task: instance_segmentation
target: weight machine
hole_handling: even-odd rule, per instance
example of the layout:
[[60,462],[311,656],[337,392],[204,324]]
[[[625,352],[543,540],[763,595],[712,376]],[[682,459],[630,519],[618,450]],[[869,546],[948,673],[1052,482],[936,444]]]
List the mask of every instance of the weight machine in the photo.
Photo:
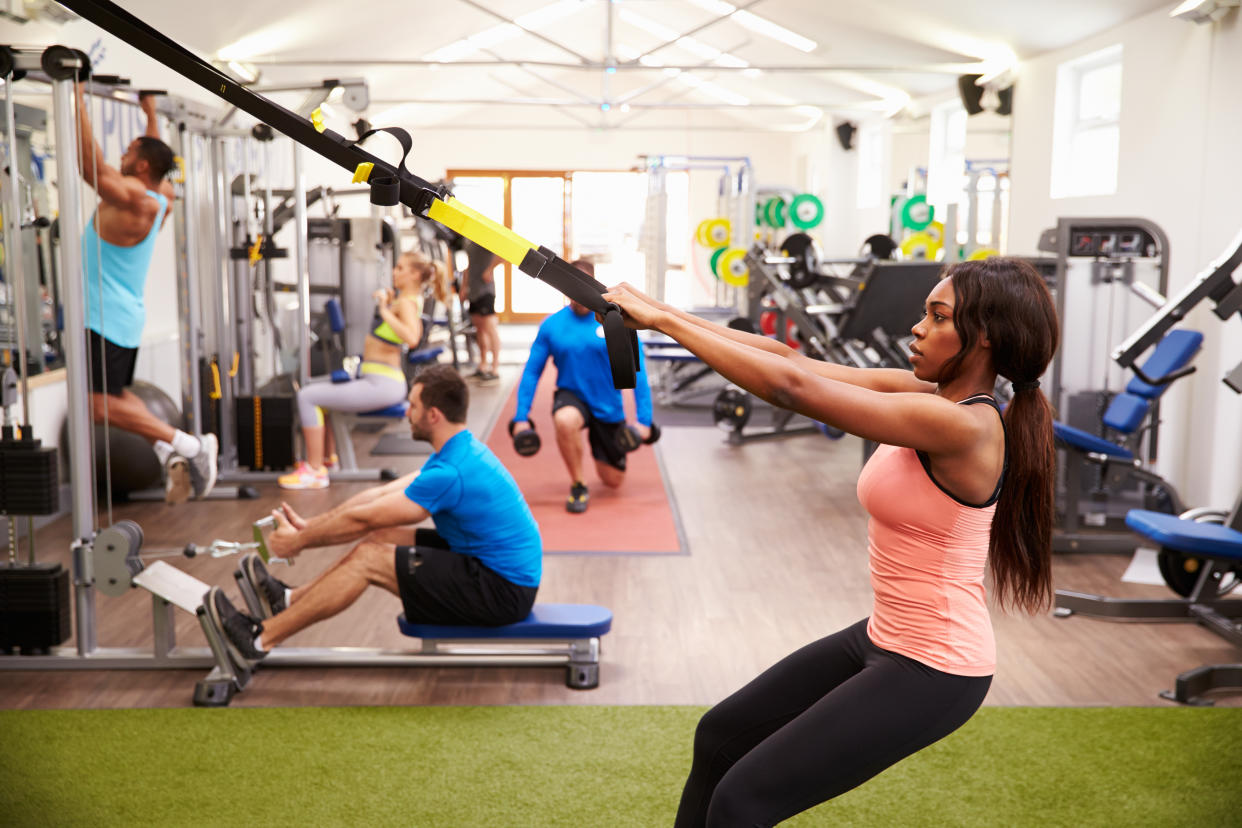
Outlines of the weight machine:
[[[619,309],[603,300],[604,286],[569,265],[546,248],[535,245],[455,200],[442,188],[436,188],[405,170],[403,161],[395,167],[362,150],[355,143],[248,90],[110,2],[74,2],[74,11],[294,139],[295,209],[302,213],[297,225],[304,227],[305,194],[298,146],[306,145],[354,173],[356,182],[370,184],[372,203],[383,207],[404,203],[416,214],[444,224],[550,284],[602,316],[614,382],[618,388],[633,387],[638,363],[636,337],[624,324]],[[102,651],[96,640],[96,596],[108,567],[104,552],[132,561],[142,540],[134,528],[93,530],[94,496],[91,481],[83,300],[79,292],[65,291],[70,476],[73,483],[73,617],[77,648],[34,655],[0,657],[0,669],[113,669],[213,667],[207,681],[226,695],[247,680],[240,665],[228,665],[218,652],[219,632],[205,630],[213,655],[176,648],[171,636],[171,604],[192,605],[200,586],[181,579],[182,593],[176,595],[177,584],[145,585],[155,601],[155,646],[151,654]],[[495,654],[397,653],[337,648],[300,653],[292,649],[264,663],[276,665],[408,665],[416,663],[568,663],[572,673],[588,680],[598,659],[598,639],[573,639],[549,652],[517,652],[495,662]],[[57,153],[64,181],[78,180],[73,113],[73,82],[89,73],[89,60],[83,52],[52,46],[39,58],[23,55],[20,62],[40,65],[52,80]],[[61,252],[63,273],[81,273],[80,187],[61,188]],[[305,232],[299,232],[297,260],[302,329],[308,328]],[[68,618],[68,574],[61,569],[54,579],[59,588],[54,613],[59,620]],[[126,564],[124,577],[105,576],[108,588],[127,589],[136,576]],[[411,145],[403,130],[388,130],[404,144],[407,156]],[[223,179],[215,175],[216,198],[223,202]],[[44,474],[43,482],[52,488],[55,475]],[[308,334],[303,333],[300,348],[304,358]],[[197,337],[186,336],[191,348],[198,348]],[[240,672],[220,675],[228,666]],[[196,414],[202,409],[196,404],[187,407]],[[218,272],[226,272],[221,255]]]

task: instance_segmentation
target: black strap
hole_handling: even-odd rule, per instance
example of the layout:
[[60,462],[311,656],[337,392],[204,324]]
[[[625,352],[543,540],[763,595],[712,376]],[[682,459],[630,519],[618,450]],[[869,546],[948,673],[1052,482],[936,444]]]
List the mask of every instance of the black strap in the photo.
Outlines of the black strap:
[[400,179],[402,175],[413,176],[406,168],[406,161],[413,148],[412,138],[405,129],[398,127],[380,127],[369,130],[360,136],[351,146],[358,147],[370,136],[381,132],[390,134],[397,139],[404,151],[393,175],[384,170],[381,175],[371,175],[368,180],[371,187],[370,202],[379,206],[395,206],[400,200]]

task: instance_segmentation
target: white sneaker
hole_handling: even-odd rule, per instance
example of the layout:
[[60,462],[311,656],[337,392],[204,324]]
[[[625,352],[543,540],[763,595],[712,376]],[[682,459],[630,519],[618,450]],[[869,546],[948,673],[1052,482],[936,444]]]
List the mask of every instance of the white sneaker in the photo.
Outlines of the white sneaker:
[[191,476],[190,461],[180,455],[174,454],[169,456],[165,469],[165,503],[172,505],[177,505],[185,502],[189,499],[193,489]]
[[200,436],[201,449],[194,457],[189,459],[189,472],[195,498],[200,499],[204,498],[212,491],[217,479],[218,441],[216,435],[211,433]]
[[329,487],[329,476],[326,468],[313,469],[307,462],[303,461],[298,463],[294,471],[278,478],[279,488],[293,490],[322,489]]

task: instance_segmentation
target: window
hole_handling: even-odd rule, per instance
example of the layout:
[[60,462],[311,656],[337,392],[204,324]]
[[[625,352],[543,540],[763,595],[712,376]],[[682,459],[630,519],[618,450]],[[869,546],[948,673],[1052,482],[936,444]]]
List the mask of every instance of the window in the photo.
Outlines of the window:
[[861,209],[885,206],[887,199],[886,170],[888,165],[887,154],[886,134],[882,123],[863,123],[858,133],[857,207]]
[[[455,195],[471,208],[509,227],[532,244],[544,245],[569,262],[581,256],[595,261],[597,279],[608,285],[622,280],[641,281],[642,257],[639,247],[646,197],[645,173],[601,171],[448,170]],[[497,312],[501,322],[535,322],[564,306],[565,296],[545,282],[520,273],[517,268],[506,262],[496,266]],[[684,206],[679,219],[682,227],[686,221]]]
[[962,197],[965,181],[966,111],[957,99],[936,106],[931,112],[930,125],[927,194],[928,202],[934,206],[937,217],[943,221],[948,205],[958,203]]
[[1116,192],[1119,150],[1122,72],[1122,46],[1117,45],[1062,64],[1058,69],[1055,106],[1051,198],[1112,194]]

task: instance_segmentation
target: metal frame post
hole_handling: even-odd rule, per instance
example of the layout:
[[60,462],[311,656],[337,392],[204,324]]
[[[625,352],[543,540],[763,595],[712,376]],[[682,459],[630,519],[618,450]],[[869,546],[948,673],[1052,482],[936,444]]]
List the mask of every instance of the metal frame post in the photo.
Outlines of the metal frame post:
[[93,453],[91,447],[90,403],[87,370],[85,311],[83,279],[81,212],[81,187],[72,80],[55,80],[53,84],[53,103],[59,187],[60,256],[64,288],[63,301],[68,412],[68,451],[74,536],[75,624],[78,654],[87,655],[96,649],[95,623],[95,597],[90,552],[95,513]]
[[26,319],[28,313],[21,240],[22,208],[19,175],[16,155],[18,146],[13,93],[12,74],[5,81],[5,112],[7,123],[9,154],[9,203],[5,211],[4,229],[5,267],[13,292],[11,305],[15,322],[20,363],[19,371],[22,394],[22,426],[28,426],[30,422],[28,394],[24,393],[27,387],[28,347]]
[[305,385],[310,379],[310,291],[308,265],[308,227],[306,205],[306,192],[303,168],[303,147],[293,141],[293,154],[294,200],[296,239],[295,250],[296,284],[298,307],[298,364],[297,377],[300,385]]
[[174,204],[174,227],[177,243],[178,266],[177,270],[179,325],[181,361],[181,398],[183,414],[187,429],[195,435],[203,435],[200,370],[201,339],[202,335],[197,234],[198,230],[197,189],[194,185],[198,153],[194,136],[188,133],[185,124],[179,124],[175,131],[178,155],[184,158],[187,173],[183,182],[182,197]]
[[214,252],[214,276],[217,298],[215,306],[216,353],[220,378],[220,394],[217,418],[219,437],[221,471],[233,470],[237,466],[236,424],[234,414],[234,389],[230,373],[233,355],[237,353],[234,332],[229,323],[230,312],[234,306],[234,284],[230,277],[230,255],[232,228],[232,197],[229,191],[224,140],[215,135],[211,139],[211,165],[213,188],[213,204],[216,228]]

